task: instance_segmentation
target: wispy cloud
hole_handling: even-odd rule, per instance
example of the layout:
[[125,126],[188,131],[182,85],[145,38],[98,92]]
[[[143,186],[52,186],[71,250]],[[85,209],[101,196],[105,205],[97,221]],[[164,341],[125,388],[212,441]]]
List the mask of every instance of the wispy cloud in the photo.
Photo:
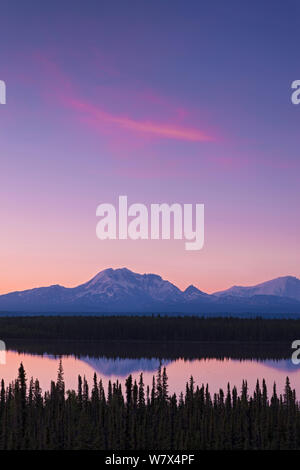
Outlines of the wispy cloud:
[[[122,132],[122,140],[127,133],[129,138],[134,137],[143,139],[160,138],[193,142],[214,142],[218,139],[209,131],[203,129],[203,125],[195,124],[195,116],[181,104],[170,103],[166,97],[158,95],[154,90],[149,90],[146,85],[143,90],[139,85],[138,90],[126,90],[120,89],[120,84],[108,85],[97,87],[93,90],[93,98],[84,96],[78,89],[78,84],[73,83],[70,78],[60,67],[58,63],[37,52],[33,56],[34,62],[39,68],[39,83],[44,85],[44,95],[49,102],[54,102],[54,98],[66,108],[74,112],[74,117],[92,129],[97,130],[106,134],[108,130],[116,138],[120,137],[118,130]],[[120,105],[118,111],[115,105],[117,100]],[[111,100],[113,111],[109,105],[109,100]],[[103,60],[100,65],[103,69]],[[194,123],[190,124],[192,119]]]
[[138,120],[125,116],[120,116],[106,112],[99,108],[85,101],[68,97],[64,97],[64,103],[74,110],[82,114],[84,118],[94,123],[94,125],[98,123],[99,127],[104,123],[112,124],[120,128],[137,133],[144,133],[163,138],[174,139],[196,142],[209,142],[214,140],[211,136],[196,128],[184,127],[176,125],[144,120]]

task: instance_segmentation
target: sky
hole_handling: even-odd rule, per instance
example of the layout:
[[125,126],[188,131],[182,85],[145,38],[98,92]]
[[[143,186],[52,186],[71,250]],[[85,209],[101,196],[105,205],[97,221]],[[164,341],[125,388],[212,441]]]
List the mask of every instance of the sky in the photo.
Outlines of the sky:
[[[291,104],[291,83],[299,78],[300,6],[298,1],[182,1],[54,0],[50,2],[5,0],[1,4],[0,53],[0,80],[7,82],[7,104],[0,106],[0,293],[54,284],[73,286],[86,281],[102,269],[124,267],[140,273],[153,272],[183,288],[193,284],[205,292],[212,292],[236,285],[251,285],[284,275],[300,276],[299,234],[300,106]],[[99,240],[96,236],[96,208],[101,203],[117,204],[119,195],[128,195],[128,203],[203,203],[205,207],[205,245],[201,251],[186,251],[182,240]]]

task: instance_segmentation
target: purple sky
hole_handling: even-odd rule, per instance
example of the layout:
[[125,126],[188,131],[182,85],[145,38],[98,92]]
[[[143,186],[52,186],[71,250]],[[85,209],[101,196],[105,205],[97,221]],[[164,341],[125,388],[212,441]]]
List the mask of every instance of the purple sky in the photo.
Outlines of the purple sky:
[[[192,283],[201,289],[210,292],[238,284],[252,284],[282,275],[300,275],[299,231],[300,107],[291,104],[291,82],[299,78],[300,7],[297,1],[256,1],[192,1],[188,2],[176,1],[63,1],[41,2],[29,0],[25,2],[5,1],[1,4],[0,46],[1,50],[0,77],[7,84],[7,105],[0,105],[0,212],[1,216],[0,253],[0,293],[55,283],[71,286],[86,280],[103,268],[125,266],[138,272],[156,272],[183,288]],[[205,203],[205,247],[199,252],[185,252],[183,241],[101,241],[96,238],[96,206],[103,202],[116,203],[120,194],[128,195],[129,203]]]

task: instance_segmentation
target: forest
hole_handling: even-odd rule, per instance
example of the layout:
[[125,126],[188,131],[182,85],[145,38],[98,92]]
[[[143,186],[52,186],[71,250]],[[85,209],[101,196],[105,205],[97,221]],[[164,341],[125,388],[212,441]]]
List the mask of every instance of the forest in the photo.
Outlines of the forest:
[[77,340],[116,341],[199,341],[209,342],[213,341],[228,342],[234,341],[253,342],[274,342],[290,344],[294,340],[300,338],[300,319],[277,319],[220,317],[206,318],[200,317],[132,316],[35,316],[27,317],[0,317],[0,339],[6,341],[10,339],[35,340]]
[[0,399],[0,450],[144,450],[209,450],[300,449],[300,406],[287,378],[283,394],[277,394],[275,383],[270,395],[265,382],[257,383],[252,394],[248,389],[247,381],[243,381],[240,391],[228,384],[228,388],[212,395],[207,385],[196,386],[192,376],[185,387],[185,393],[178,396],[168,393],[168,380],[166,369],[160,367],[153,379],[152,387],[145,387],[142,373],[137,383],[129,374],[123,391],[120,382],[108,383],[107,391],[95,373],[91,391],[85,377],[78,376],[78,390],[65,390],[63,367],[61,360],[56,380],[51,382],[49,391],[42,392],[38,379],[28,379],[22,363],[14,383],[6,384],[1,380]]

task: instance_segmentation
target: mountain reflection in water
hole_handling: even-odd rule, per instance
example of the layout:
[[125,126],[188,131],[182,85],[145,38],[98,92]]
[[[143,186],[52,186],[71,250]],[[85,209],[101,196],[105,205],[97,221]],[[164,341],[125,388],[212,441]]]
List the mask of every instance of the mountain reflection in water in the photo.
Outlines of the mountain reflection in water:
[[217,392],[221,388],[226,389],[228,381],[232,386],[236,385],[239,391],[243,379],[247,379],[250,393],[254,388],[257,380],[265,379],[270,393],[275,381],[279,394],[283,391],[286,375],[290,377],[292,387],[296,389],[297,396],[300,397],[300,366],[293,365],[290,359],[272,359],[268,358],[264,359],[242,359],[226,357],[220,358],[208,357],[190,358],[178,357],[174,359],[154,357],[150,358],[141,356],[133,358],[98,356],[94,354],[78,354],[58,355],[46,353],[41,354],[8,350],[6,356],[6,365],[0,365],[0,378],[4,379],[7,384],[16,378],[20,361],[24,365],[28,379],[37,377],[43,390],[49,389],[50,381],[56,379],[59,360],[62,356],[66,389],[77,389],[78,374],[86,377],[91,386],[94,373],[102,380],[106,388],[109,380],[114,381],[119,380],[123,388],[127,375],[132,374],[134,380],[139,380],[139,375],[143,373],[145,384],[151,387],[153,375],[155,375],[160,364],[166,367],[169,380],[169,392],[178,394],[185,391],[185,383],[193,376],[197,385],[208,383],[211,393]]

